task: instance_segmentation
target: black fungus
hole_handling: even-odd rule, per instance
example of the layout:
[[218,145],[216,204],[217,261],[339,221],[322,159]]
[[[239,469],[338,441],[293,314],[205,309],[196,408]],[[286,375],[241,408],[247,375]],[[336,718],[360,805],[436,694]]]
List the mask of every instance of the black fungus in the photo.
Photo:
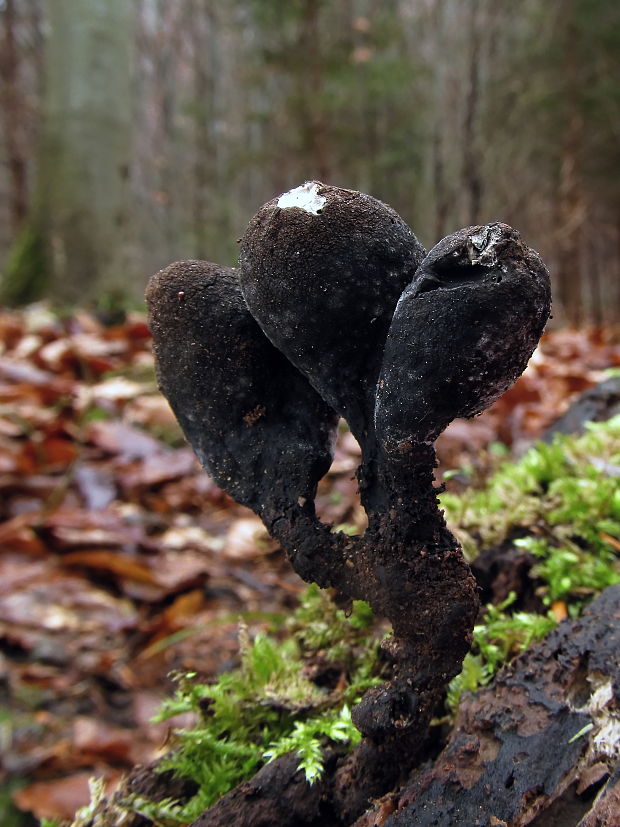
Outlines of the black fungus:
[[[426,257],[414,234],[391,208],[368,195],[311,182],[295,192],[308,199],[305,204],[288,196],[268,202],[251,221],[241,243],[239,272],[203,262],[179,262],[152,277],[147,293],[160,384],[196,453],[220,486],[259,514],[304,580],[335,588],[342,600],[363,599],[391,621],[394,635],[381,643],[391,662],[390,681],[367,692],[353,712],[354,723],[366,737],[342,770],[361,780],[345,810],[358,814],[416,762],[434,707],[468,651],[479,604],[476,583],[457,543],[446,526],[433,483],[434,439],[454,417],[476,415],[506,390],[524,369],[548,319],[550,303],[549,276],[539,256],[522,243],[517,232],[501,223],[462,229],[437,244]],[[317,482],[329,467],[336,411],[344,416],[361,443],[360,495],[369,517],[367,533],[357,538],[334,532],[319,520],[313,507]]]
[[539,256],[523,244],[515,230],[500,222],[487,225],[465,228],[445,238],[429,252],[398,303],[385,347],[383,367],[378,383],[376,417],[377,438],[390,450],[402,450],[404,445],[433,440],[455,417],[470,417],[480,412],[501,395],[523,371],[539,339],[549,315],[550,305],[549,275]]
[[158,381],[197,456],[219,486],[269,521],[300,501],[313,499],[317,483],[330,467],[336,415],[316,393],[303,376],[268,341],[246,308],[234,270],[202,261],[180,261],[152,276],[147,289],[150,326],[154,337]]
[[393,209],[369,195],[312,182],[308,184],[324,202],[317,214],[298,207],[279,208],[277,198],[265,204],[252,219],[241,241],[239,268],[241,286],[249,309],[271,341],[302,371],[327,402],[347,419],[354,434],[363,443],[369,419],[372,427],[375,387],[380,367],[384,342],[398,298],[411,279],[425,252],[411,230]]

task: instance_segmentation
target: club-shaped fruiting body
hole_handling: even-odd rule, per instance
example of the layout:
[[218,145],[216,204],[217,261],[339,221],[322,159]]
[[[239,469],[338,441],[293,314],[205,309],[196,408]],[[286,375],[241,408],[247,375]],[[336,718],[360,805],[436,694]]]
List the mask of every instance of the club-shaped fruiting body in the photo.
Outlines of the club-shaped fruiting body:
[[271,341],[304,373],[323,398],[349,421],[352,430],[363,442],[369,416],[372,422],[375,386],[381,363],[383,345],[398,298],[411,279],[425,252],[410,229],[394,210],[369,195],[311,181],[265,204],[250,222],[241,242],[239,265],[240,283],[249,309]]
[[238,501],[269,520],[306,499],[313,500],[317,483],[330,467],[336,415],[313,390],[305,378],[268,341],[246,308],[234,270],[201,261],[179,261],[151,277],[147,290],[150,326],[153,334],[159,384],[197,455],[217,484]]
[[434,440],[453,418],[472,416],[482,411],[505,391],[523,371],[541,335],[550,312],[550,289],[548,273],[538,254],[523,244],[517,232],[504,223],[465,228],[445,238],[428,253],[398,303],[385,346],[383,365],[377,388],[376,426],[378,439],[389,450],[405,450],[408,444]]
[[[391,620],[395,636],[383,645],[393,673],[385,686],[371,690],[355,709],[354,720],[367,739],[358,754],[362,774],[366,753],[372,756],[370,774],[382,774],[381,762],[388,755],[393,768],[411,764],[442,688],[457,673],[468,648],[478,608],[477,586],[457,543],[446,528],[433,484],[434,452],[432,441],[454,417],[475,415],[500,395],[521,374],[548,318],[550,298],[548,274],[538,255],[522,244],[516,231],[500,223],[464,229],[444,239],[426,256],[410,229],[391,208],[364,194],[308,182],[261,207],[242,239],[239,272],[202,262],[179,262],[151,278],[147,293],[160,385],[196,452],[219,485],[239,501],[254,509],[282,544],[297,572],[305,579],[336,588],[343,598],[368,600],[375,611]],[[360,493],[369,516],[368,531],[360,538],[334,533],[316,517],[313,500],[318,479],[328,470],[336,410],[344,415],[362,445]],[[388,774],[376,790],[380,795],[396,779]]]

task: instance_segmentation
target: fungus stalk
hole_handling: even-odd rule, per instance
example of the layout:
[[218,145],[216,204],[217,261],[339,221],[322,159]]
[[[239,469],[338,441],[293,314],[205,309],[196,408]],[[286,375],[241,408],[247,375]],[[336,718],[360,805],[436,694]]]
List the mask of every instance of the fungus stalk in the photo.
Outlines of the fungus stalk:
[[[152,277],[147,293],[160,384],[198,456],[217,484],[258,514],[304,580],[336,589],[341,600],[363,599],[392,622],[393,634],[383,645],[392,668],[389,681],[369,691],[353,710],[354,722],[366,739],[338,770],[363,780],[361,800],[341,805],[353,812],[394,784],[411,765],[423,743],[433,708],[449,680],[460,671],[478,609],[476,584],[458,544],[445,525],[434,485],[435,439],[454,417],[475,416],[503,393],[523,371],[549,317],[549,276],[538,255],[523,244],[515,230],[501,223],[465,228],[443,239],[427,254],[397,212],[371,196],[310,181],[265,204],[250,222],[241,242],[238,271],[203,262],[178,262]],[[362,538],[336,534],[315,515],[316,484],[329,468],[337,416],[344,416],[362,448],[362,462],[358,471],[361,500],[368,514],[368,529]]]

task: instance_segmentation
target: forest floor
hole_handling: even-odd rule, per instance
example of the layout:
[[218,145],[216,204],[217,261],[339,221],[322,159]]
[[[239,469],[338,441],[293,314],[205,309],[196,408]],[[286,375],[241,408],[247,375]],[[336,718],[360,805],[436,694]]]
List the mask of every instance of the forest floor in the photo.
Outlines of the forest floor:
[[[0,818],[3,825],[35,824],[34,818],[68,818],[89,799],[88,781],[93,775],[105,777],[111,788],[128,768],[155,760],[165,749],[170,730],[180,722],[152,723],[151,718],[172,687],[170,674],[192,672],[206,680],[237,663],[239,619],[254,633],[294,607],[304,586],[255,516],[222,493],[201,470],[156,385],[148,330],[143,316],[131,313],[121,324],[106,326],[84,311],[61,319],[40,305],[20,313],[0,313]],[[467,466],[483,476],[499,444],[518,454],[566,409],[576,395],[604,379],[607,368],[620,366],[620,345],[602,330],[563,330],[546,334],[522,378],[491,409],[471,421],[456,420],[438,440],[439,479],[443,471]],[[347,431],[339,437],[333,466],[320,488],[317,504],[324,521],[362,525],[363,517],[356,490],[357,445]],[[458,474],[448,485],[459,486]]]

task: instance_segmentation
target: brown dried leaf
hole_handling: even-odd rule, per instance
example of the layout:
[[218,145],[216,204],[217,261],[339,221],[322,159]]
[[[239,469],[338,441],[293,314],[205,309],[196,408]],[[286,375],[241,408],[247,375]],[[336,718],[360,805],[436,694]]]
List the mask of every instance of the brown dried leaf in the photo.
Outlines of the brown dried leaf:
[[151,569],[134,558],[122,553],[113,550],[101,549],[70,552],[64,555],[62,559],[63,564],[69,566],[82,566],[92,569],[105,571],[124,578],[153,585],[158,584],[158,579]]
[[[80,772],[66,777],[47,781],[36,782],[15,792],[12,797],[15,804],[22,811],[31,812],[39,819],[72,819],[77,809],[86,806],[90,799],[89,781],[94,772]],[[108,795],[114,790],[120,779],[120,773],[108,773],[106,788]]]
[[160,395],[145,395],[132,400],[125,408],[124,416],[126,420],[145,427],[172,428],[176,429],[180,432],[180,427],[166,399]]
[[74,719],[73,726],[73,748],[81,753],[83,758],[92,764],[100,759],[114,763],[122,763],[131,766],[136,760],[136,733],[129,729],[111,725],[97,718],[83,716],[79,716]]
[[44,526],[47,534],[56,547],[62,550],[78,547],[116,547],[133,549],[138,545],[149,548],[153,545],[147,538],[142,524],[134,520],[125,520],[121,514],[112,508],[98,511],[85,511],[79,508],[61,507],[47,517]]
[[273,546],[262,522],[256,517],[250,517],[238,519],[233,522],[226,536],[222,550],[222,555],[225,559],[234,560],[249,560],[263,556],[271,550]]
[[[60,571],[50,564],[40,568],[33,564],[20,575],[14,572],[12,577],[13,587],[0,593],[0,623],[5,624],[3,632],[13,634],[19,626],[25,630],[41,630],[59,633],[99,633],[103,639],[109,634],[116,634],[135,627],[139,616],[129,601],[114,596],[79,577]],[[8,568],[7,581],[11,575],[11,560],[8,564],[1,558],[0,563],[0,581]]]
[[93,423],[87,430],[86,437],[89,443],[93,444],[107,453],[135,459],[147,457],[161,452],[163,447],[161,442],[144,432],[136,428],[118,421],[104,421]]
[[87,509],[97,511],[106,509],[116,499],[117,489],[112,470],[100,464],[77,463],[73,471],[73,482]]
[[175,451],[171,450],[161,451],[146,457],[140,462],[136,462],[122,471],[120,478],[123,488],[127,491],[140,488],[153,487],[169,481],[183,477],[195,471],[198,464],[193,452],[188,448],[182,448]]
[[35,513],[25,513],[14,517],[0,524],[0,547],[5,552],[12,551],[34,556],[46,554],[47,550],[45,545],[35,532],[34,527],[41,518]]

